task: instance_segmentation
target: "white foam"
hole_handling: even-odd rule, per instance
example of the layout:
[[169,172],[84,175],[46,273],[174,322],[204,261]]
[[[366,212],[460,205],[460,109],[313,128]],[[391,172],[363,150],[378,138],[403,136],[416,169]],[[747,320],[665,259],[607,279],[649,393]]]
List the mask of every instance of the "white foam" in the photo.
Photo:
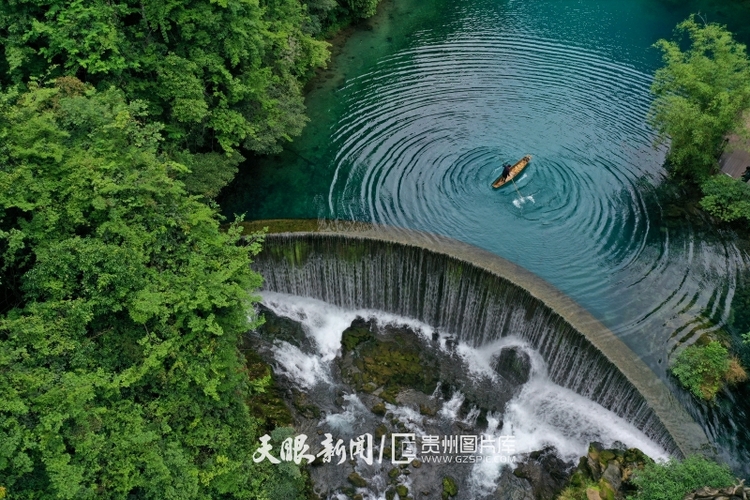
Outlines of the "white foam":
[[[565,461],[575,461],[586,453],[588,445],[593,441],[601,442],[605,447],[612,447],[617,440],[629,447],[637,447],[652,459],[665,460],[669,455],[643,433],[625,420],[594,402],[574,392],[553,383],[544,375],[536,375],[524,386],[520,394],[508,403],[503,419],[503,428],[498,432],[496,423],[494,428],[488,427],[488,433],[498,436],[512,436],[516,456],[552,446],[556,448],[560,457]],[[486,494],[494,489],[504,463],[483,462],[473,466],[470,483],[476,494]]]
[[484,345],[479,349],[463,344],[459,344],[456,350],[459,354],[467,363],[471,373],[477,376],[485,376],[495,379],[497,376],[495,371],[492,367],[492,358],[504,348],[509,347],[516,347],[521,349],[529,355],[531,362],[531,376],[535,375],[546,376],[547,371],[545,362],[539,353],[531,348],[527,342],[515,336],[505,336],[495,341]]
[[315,343],[323,361],[329,361],[335,358],[341,346],[341,334],[351,323],[356,318],[357,314],[314,299],[270,292],[262,292],[262,303],[276,314],[302,323],[306,331]]
[[524,454],[550,445],[556,448],[564,460],[575,460],[586,452],[588,444],[593,441],[600,441],[606,446],[611,446],[618,441],[630,447],[637,447],[653,459],[666,459],[668,454],[632,424],[596,403],[570,390],[555,384],[543,377],[536,377],[526,384],[519,395],[508,403],[506,410],[502,434],[515,436],[517,451]]
[[300,387],[309,389],[322,382],[327,383],[331,381],[328,365],[324,363],[317,355],[304,353],[299,348],[284,341],[281,341],[276,344],[273,350],[274,356],[277,362],[277,366],[281,373],[297,383]]
[[[564,460],[574,460],[584,455],[590,442],[598,441],[609,447],[617,440],[629,447],[637,447],[653,459],[667,459],[667,453],[631,424],[599,405],[550,381],[543,357],[523,340],[509,335],[477,349],[459,343],[456,350],[466,362],[471,373],[480,376],[497,377],[491,366],[492,356],[505,347],[518,347],[528,354],[531,360],[530,380],[508,404],[503,415],[491,413],[487,415],[488,427],[487,433],[498,436],[513,436],[516,454],[522,454],[554,446]],[[262,292],[263,303],[277,314],[300,321],[316,343],[318,353],[307,354],[285,342],[278,343],[274,355],[282,370],[300,385],[309,388],[320,382],[330,382],[329,365],[340,349],[341,335],[356,317],[373,318],[381,324],[395,324],[406,325],[430,338],[434,329],[419,321],[371,310],[348,311],[318,300],[268,292]],[[355,394],[346,397],[348,404],[343,413],[326,416],[326,423],[351,433],[363,432],[356,428],[365,409]],[[474,466],[470,480],[473,489],[483,494],[494,488],[503,463],[483,462]],[[410,408],[387,405],[389,409],[413,432],[423,436],[424,417]],[[457,391],[441,408],[439,416],[450,421],[456,421],[465,396]],[[450,335],[443,332],[443,341]]]
[[460,408],[464,401],[465,397],[460,391],[456,391],[452,396],[450,400],[444,403],[442,407],[438,413],[438,415],[446,419],[451,422],[455,421],[458,416]]
[[261,293],[262,303],[276,314],[300,322],[315,342],[319,352],[325,362],[335,358],[341,347],[341,337],[344,330],[349,327],[354,319],[359,316],[368,319],[374,319],[381,325],[404,325],[428,338],[432,335],[434,329],[425,323],[412,319],[368,309],[348,310],[336,306],[316,299],[265,291]]
[[356,394],[349,394],[342,397],[346,402],[344,406],[344,411],[340,413],[334,413],[326,415],[324,422],[339,433],[343,435],[353,435],[361,433],[362,429],[357,429],[357,424],[362,424],[366,421],[363,416],[369,411]]
[[519,208],[528,201],[535,203],[533,196],[529,195],[531,196],[523,196],[519,198],[513,200],[513,203],[516,208]]
[[423,427],[424,421],[424,416],[417,411],[407,406],[400,406],[392,405],[387,403],[386,408],[409,430],[419,436],[425,435],[426,433]]

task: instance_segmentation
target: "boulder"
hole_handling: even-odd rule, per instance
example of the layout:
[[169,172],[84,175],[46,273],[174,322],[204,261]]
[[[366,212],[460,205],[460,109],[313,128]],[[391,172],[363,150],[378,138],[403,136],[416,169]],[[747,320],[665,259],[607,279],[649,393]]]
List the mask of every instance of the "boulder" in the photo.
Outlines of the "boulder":
[[531,361],[529,356],[524,351],[517,347],[505,347],[497,354],[492,357],[491,364],[492,368],[501,376],[514,386],[519,386],[525,384],[529,380],[531,369]]
[[573,464],[564,462],[557,456],[555,448],[549,446],[543,450],[532,452],[525,461],[518,466],[513,472],[516,477],[527,479],[531,484],[534,498],[538,500],[554,500],[567,485],[570,478],[569,470]]
[[611,460],[607,466],[607,467],[602,475],[602,479],[608,482],[612,487],[614,491],[618,491],[621,487],[622,483],[622,471],[617,461]]
[[586,496],[587,500],[603,500],[600,496],[599,492],[596,488],[590,487],[586,489]]
[[302,324],[299,322],[289,318],[277,315],[270,309],[261,304],[257,304],[258,313],[264,317],[265,322],[256,329],[256,333],[262,337],[270,341],[278,340],[287,342],[299,348],[305,352],[314,352],[315,348],[313,339],[309,338]]
[[359,488],[360,487],[366,487],[368,482],[357,473],[356,472],[352,472],[348,477],[348,481],[354,486]]
[[493,500],[535,500],[530,482],[528,480],[515,476],[507,466],[503,470],[499,479],[498,484],[493,496]]

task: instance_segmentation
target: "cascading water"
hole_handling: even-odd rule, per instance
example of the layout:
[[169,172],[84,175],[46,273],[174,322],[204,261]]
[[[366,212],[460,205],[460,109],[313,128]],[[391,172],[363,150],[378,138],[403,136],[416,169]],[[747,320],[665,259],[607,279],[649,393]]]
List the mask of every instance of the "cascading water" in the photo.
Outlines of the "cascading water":
[[[632,424],[588,399],[551,381],[543,356],[526,341],[514,335],[505,336],[478,348],[461,342],[455,347],[450,347],[451,334],[445,331],[436,347],[446,352],[456,352],[467,369],[466,380],[488,378],[499,388],[498,374],[492,368],[493,356],[507,348],[517,349],[529,356],[531,363],[530,377],[508,402],[503,411],[487,413],[486,428],[480,430],[483,436],[511,436],[514,444],[513,455],[522,455],[553,445],[560,458],[570,463],[585,453],[589,442],[597,441],[609,446],[620,444],[641,449],[653,459],[665,459],[668,453]],[[275,314],[301,322],[315,347],[304,352],[298,349],[290,351],[288,342],[276,342],[271,350],[277,372],[288,378],[299,388],[309,393],[320,387],[324,396],[332,384],[333,360],[331,354],[341,348],[342,331],[357,317],[371,318],[381,324],[404,325],[426,339],[433,339],[436,332],[432,327],[414,320],[372,310],[347,310],[311,298],[263,291],[261,302]],[[386,405],[392,419],[398,420],[405,430],[421,437],[441,428],[448,434],[451,425],[458,423],[469,433],[480,433],[476,422],[481,410],[475,407],[462,414],[466,395],[457,390],[447,399],[440,401],[441,408],[434,416],[425,415],[407,405]],[[327,407],[328,412],[318,421],[317,428],[347,439],[371,430],[382,421],[367,408],[356,394],[348,393],[340,398],[340,407]],[[453,473],[470,492],[465,498],[485,498],[495,490],[501,470],[509,463],[488,461],[465,466],[466,477],[462,477],[454,464]],[[386,485],[377,479],[386,469],[359,464],[357,470],[370,481],[367,498],[381,498]],[[336,465],[319,466],[311,473],[320,482],[336,483],[322,473]],[[439,400],[443,397],[439,385],[430,399]],[[325,397],[314,400],[325,408]],[[306,370],[311,365],[321,369]]]
[[[672,400],[656,378],[641,379],[645,365],[632,365],[631,353],[621,352],[620,366],[632,366],[625,375],[613,362],[611,345],[609,359],[599,350],[608,343],[619,346],[615,337],[605,338],[595,332],[586,337],[562,317],[560,313],[579,318],[585,328],[594,320],[568,304],[565,311],[555,311],[524,289],[486,270],[467,262],[422,248],[384,240],[323,234],[299,234],[295,235],[268,235],[263,252],[253,266],[265,277],[265,290],[319,299],[349,310],[373,309],[416,319],[453,335],[472,348],[487,346],[511,334],[528,343],[544,360],[550,381],[606,408],[633,425],[671,454],[694,450],[705,442],[705,436]],[[632,380],[640,380],[637,389]]]

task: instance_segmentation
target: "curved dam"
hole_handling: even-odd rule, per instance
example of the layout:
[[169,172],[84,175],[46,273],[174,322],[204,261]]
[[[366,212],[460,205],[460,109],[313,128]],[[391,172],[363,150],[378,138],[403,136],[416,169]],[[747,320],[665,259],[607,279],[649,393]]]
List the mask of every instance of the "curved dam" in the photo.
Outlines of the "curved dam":
[[317,229],[310,223],[301,222],[278,226],[275,230],[299,232],[279,232],[266,235],[263,251],[256,257],[253,267],[265,277],[265,290],[315,298],[349,309],[373,309],[414,318],[457,336],[460,340],[476,348],[512,333],[526,340],[538,350],[548,364],[549,376],[554,382],[592,400],[630,422],[671,454],[679,457],[707,451],[709,443],[705,434],[661,381],[638,356],[599,321],[568,297],[534,274],[500,257],[476,247],[440,236],[403,229],[354,223],[344,228]]

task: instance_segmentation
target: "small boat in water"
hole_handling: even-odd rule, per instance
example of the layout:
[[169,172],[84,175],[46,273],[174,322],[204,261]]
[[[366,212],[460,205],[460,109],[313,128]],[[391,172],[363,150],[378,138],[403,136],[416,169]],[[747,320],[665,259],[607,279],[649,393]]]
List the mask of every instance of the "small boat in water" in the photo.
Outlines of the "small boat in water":
[[520,174],[522,170],[526,167],[532,158],[532,155],[526,155],[512,166],[508,175],[507,178],[503,179],[502,175],[499,177],[492,183],[492,187],[496,189],[501,187],[518,175]]

